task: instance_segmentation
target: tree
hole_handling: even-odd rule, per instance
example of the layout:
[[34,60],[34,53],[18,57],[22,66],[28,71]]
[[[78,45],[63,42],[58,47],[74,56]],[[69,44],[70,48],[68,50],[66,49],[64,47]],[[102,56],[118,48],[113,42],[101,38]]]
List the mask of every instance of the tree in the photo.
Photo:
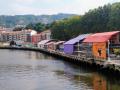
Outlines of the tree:
[[60,21],[54,22],[51,26],[53,39],[54,38],[56,39],[67,40],[74,37],[78,36],[80,34],[101,32],[109,31],[120,30],[120,3],[115,3],[111,5],[111,4],[106,5],[102,7],[97,8],[93,10],[88,11],[90,12],[85,13],[85,15],[81,16],[77,16],[72,18],[66,19]]
[[35,30],[38,32],[43,32],[41,31],[45,30],[45,24],[40,23],[36,23],[38,24],[35,24],[34,29]]
[[82,33],[89,33],[99,32],[103,31],[101,32],[106,31],[108,31],[108,29],[107,25],[109,21],[109,16],[111,9],[111,5],[109,4],[107,5],[103,6],[105,7],[100,7],[96,9],[92,10],[91,10],[82,17],[81,20],[80,26],[82,30]]
[[25,27],[16,27],[12,30],[15,31],[20,31]]
[[115,3],[111,6],[111,10],[108,24],[108,28],[111,30],[120,30],[120,3]]
[[34,29],[35,26],[36,25],[31,23],[25,26],[27,27],[24,28],[29,29]]
[[31,23],[29,24],[24,28],[28,29],[32,29],[38,31],[36,32],[41,32],[45,30],[46,26],[45,24],[39,23],[33,24]]
[[54,22],[55,23],[52,23],[51,27],[52,33],[52,37],[55,39],[67,40],[70,39],[70,38],[75,36],[79,34],[80,30],[79,32],[79,27],[78,22],[80,22],[80,16],[76,16],[69,19],[66,19]]

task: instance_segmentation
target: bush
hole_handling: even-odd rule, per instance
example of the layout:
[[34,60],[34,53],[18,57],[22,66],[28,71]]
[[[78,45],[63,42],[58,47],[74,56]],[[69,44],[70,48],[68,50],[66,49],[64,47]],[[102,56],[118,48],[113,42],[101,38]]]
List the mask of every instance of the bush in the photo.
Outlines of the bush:
[[120,55],[120,49],[114,49],[114,53],[117,55]]

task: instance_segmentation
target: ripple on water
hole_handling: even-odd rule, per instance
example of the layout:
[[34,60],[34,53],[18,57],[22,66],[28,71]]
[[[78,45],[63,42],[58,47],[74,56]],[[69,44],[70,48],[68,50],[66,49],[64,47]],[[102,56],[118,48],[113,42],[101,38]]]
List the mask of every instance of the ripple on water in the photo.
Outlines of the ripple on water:
[[26,51],[0,50],[0,90],[118,90],[120,89],[119,80],[110,80],[110,78],[108,78],[96,72],[94,72],[87,67],[76,66],[58,59],[51,57],[47,55],[42,54],[38,52]]

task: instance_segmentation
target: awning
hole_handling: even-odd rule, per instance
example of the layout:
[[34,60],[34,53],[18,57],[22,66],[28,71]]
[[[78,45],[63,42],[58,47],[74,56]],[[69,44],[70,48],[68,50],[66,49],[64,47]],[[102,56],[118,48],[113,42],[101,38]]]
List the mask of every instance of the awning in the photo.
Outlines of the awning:
[[39,44],[45,44],[50,41],[52,40],[43,40],[37,44],[41,45]]
[[83,42],[89,42],[87,43],[94,42],[106,42],[114,35],[120,33],[120,31],[114,31],[110,32],[106,32],[93,34],[89,36],[85,39],[84,40]]
[[79,36],[68,41],[63,44],[74,44],[84,39],[91,34],[81,34],[83,35],[79,35]]

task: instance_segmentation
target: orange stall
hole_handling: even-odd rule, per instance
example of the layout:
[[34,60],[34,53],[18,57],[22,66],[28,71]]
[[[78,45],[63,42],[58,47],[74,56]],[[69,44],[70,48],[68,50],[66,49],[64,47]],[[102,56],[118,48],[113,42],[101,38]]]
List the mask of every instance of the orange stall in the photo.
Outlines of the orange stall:
[[94,56],[94,57],[99,58],[106,59],[107,58],[106,53],[107,49],[106,48],[106,43],[93,43],[92,52]]
[[82,42],[85,43],[89,43],[87,44],[92,43],[92,53],[95,58],[106,59],[107,59],[108,55],[107,56],[107,52],[108,42],[110,44],[114,44],[115,43],[116,45],[116,41],[118,44],[119,40],[119,39],[115,37],[118,37],[120,33],[120,31],[112,31],[110,32],[96,33],[89,36]]

